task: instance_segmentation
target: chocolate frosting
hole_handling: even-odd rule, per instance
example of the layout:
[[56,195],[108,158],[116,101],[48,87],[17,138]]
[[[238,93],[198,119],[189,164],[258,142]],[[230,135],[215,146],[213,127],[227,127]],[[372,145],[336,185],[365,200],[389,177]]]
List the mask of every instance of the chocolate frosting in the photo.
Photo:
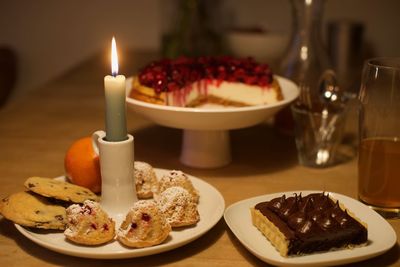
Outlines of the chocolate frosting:
[[294,254],[300,254],[328,250],[332,248],[339,248],[351,244],[361,244],[367,242],[367,229],[355,219],[348,214],[346,210],[342,210],[338,202],[334,202],[329,196],[329,194],[321,193],[310,194],[302,197],[301,193],[288,198],[284,195],[267,202],[258,203],[255,207],[259,211],[278,227],[289,241],[289,255]]

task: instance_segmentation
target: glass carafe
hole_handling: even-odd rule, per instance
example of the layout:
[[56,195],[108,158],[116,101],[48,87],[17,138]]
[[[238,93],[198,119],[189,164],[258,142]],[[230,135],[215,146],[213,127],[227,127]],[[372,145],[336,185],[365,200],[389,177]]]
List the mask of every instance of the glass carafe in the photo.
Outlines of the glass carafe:
[[[323,14],[324,0],[291,0],[293,22],[292,25],[292,34],[287,51],[281,62],[278,74],[292,80],[299,85],[301,96],[307,95],[307,99],[312,103],[319,102],[318,83],[323,72],[327,69],[331,68],[329,57],[322,42],[320,33]],[[286,108],[277,115],[276,122],[277,127],[284,132],[292,133],[293,123],[291,116],[290,109]]]

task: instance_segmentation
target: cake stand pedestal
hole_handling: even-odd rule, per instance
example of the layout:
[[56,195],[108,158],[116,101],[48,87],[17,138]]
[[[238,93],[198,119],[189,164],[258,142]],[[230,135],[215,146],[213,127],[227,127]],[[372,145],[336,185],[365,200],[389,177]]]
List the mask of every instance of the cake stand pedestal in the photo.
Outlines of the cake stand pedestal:
[[212,168],[221,167],[229,164],[231,160],[229,131],[225,130],[183,130],[183,138],[180,161],[187,166],[199,168]]
[[[299,90],[296,84],[289,80],[281,77],[276,76],[281,87],[284,99],[274,104],[246,107],[225,107],[209,105],[196,108],[189,108],[158,105],[145,102],[127,97],[127,106],[133,111],[142,115],[160,125],[174,128],[183,129],[183,139],[180,159],[183,164],[193,167],[202,168],[215,168],[227,165],[231,160],[229,137],[229,130],[249,127],[261,123],[272,116],[281,109],[289,104],[297,98],[299,94]],[[128,96],[131,89],[132,78],[127,79],[127,96]]]

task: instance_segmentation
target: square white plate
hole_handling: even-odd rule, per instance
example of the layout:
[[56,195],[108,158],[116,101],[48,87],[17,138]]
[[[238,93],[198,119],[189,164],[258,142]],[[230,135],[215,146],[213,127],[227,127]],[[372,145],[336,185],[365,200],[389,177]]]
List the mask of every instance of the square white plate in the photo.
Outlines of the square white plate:
[[[338,250],[301,256],[282,257],[274,247],[252,223],[250,211],[250,207],[254,207],[256,203],[267,201],[281,196],[284,194],[288,197],[300,191],[290,191],[260,196],[240,201],[229,206],[225,211],[224,218],[228,226],[239,240],[249,251],[262,260],[273,265],[286,266],[308,266],[339,265],[364,260],[382,254],[391,248],[397,241],[396,233],[388,222],[382,217],[370,208],[358,201],[349,197],[337,193],[329,192],[330,196],[338,200],[359,219],[368,224],[368,242],[366,246],[349,249]],[[320,191],[301,191],[303,196],[313,193],[320,193]]]

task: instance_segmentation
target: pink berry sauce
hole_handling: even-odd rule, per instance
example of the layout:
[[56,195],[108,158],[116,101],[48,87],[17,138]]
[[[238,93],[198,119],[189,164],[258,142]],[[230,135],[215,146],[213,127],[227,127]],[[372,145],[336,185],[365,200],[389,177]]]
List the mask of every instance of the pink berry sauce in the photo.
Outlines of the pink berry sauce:
[[139,82],[143,85],[154,89],[157,93],[174,91],[189,87],[195,82],[201,80],[212,82],[216,81],[217,85],[224,81],[233,82],[237,82],[264,87],[270,85],[273,79],[273,75],[270,67],[266,64],[261,64],[250,58],[238,59],[228,56],[220,56],[218,57],[201,57],[195,58],[181,57],[177,59],[165,59],[153,62],[142,69],[139,75]]

